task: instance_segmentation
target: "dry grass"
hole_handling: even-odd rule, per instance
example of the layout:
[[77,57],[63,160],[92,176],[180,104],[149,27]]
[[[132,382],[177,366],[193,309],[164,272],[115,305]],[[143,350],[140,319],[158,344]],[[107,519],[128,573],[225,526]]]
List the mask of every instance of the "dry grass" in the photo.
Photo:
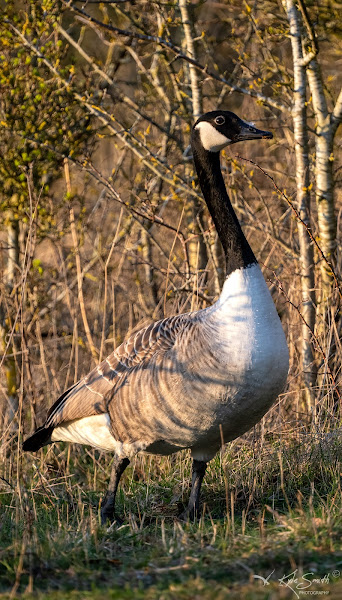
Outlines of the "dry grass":
[[[126,518],[121,528],[100,526],[98,504],[106,485],[110,458],[81,448],[59,445],[41,451],[36,457],[23,455],[13,440],[8,461],[2,465],[0,579],[0,589],[4,597],[26,596],[32,590],[42,598],[168,598],[241,598],[290,598],[292,591],[278,581],[298,569],[298,584],[306,585],[304,576],[311,581],[325,576],[325,585],[311,584],[309,590],[327,590],[331,596],[340,589],[342,578],[335,574],[342,569],[342,494],[340,482],[342,452],[340,434],[337,428],[325,434],[289,432],[263,436],[257,431],[235,442],[210,463],[203,491],[203,514],[199,523],[183,525],[176,518],[177,512],[189,493],[190,459],[186,452],[167,458],[137,456],[124,475],[118,501],[119,512]],[[253,575],[268,577],[272,571],[270,586],[265,586]]]

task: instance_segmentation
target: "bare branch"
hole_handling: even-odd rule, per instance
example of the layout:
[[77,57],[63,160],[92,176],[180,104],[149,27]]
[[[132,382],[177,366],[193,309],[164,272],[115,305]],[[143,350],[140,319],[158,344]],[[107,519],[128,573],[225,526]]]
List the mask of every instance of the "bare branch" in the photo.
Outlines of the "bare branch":
[[311,240],[314,244],[323,260],[325,262],[332,274],[335,282],[336,288],[342,301],[342,292],[340,287],[339,280],[331,264],[327,259],[307,224],[302,220],[298,211],[290,199],[286,196],[284,192],[280,190],[273,177],[270,175],[261,167],[255,162],[253,160],[245,158],[239,155],[235,155],[240,159],[250,163],[254,165],[267,177],[271,180],[274,186],[278,193],[282,196],[293,211],[297,219],[305,228]]
[[[109,95],[115,100],[119,100],[129,106],[136,115],[140,116],[145,120],[150,123],[164,133],[167,134],[170,139],[173,139],[180,147],[180,142],[178,138],[160,125],[153,119],[141,110],[139,106],[129,97],[121,92],[117,88],[113,89],[112,87],[108,91]],[[103,71],[85,51],[78,42],[77,42],[66,32],[62,26],[58,26],[58,30],[63,36],[80,54],[92,67],[95,73],[101,76],[109,85],[109,86],[113,86],[114,82],[105,71]]]
[[[134,152],[149,169],[162,179],[173,187],[176,186],[187,194],[199,199],[202,201],[201,195],[195,190],[186,184],[186,183],[179,175],[175,174],[174,170],[159,159],[158,156],[152,154],[148,148],[135,138],[131,132],[116,124],[118,121],[103,108],[92,103],[83,96],[72,90],[70,83],[64,79],[58,71],[34,45],[28,41],[25,37],[11,22],[6,19],[6,21],[27,47],[36,54],[53,73],[66,88],[73,91],[74,96],[88,111],[99,119],[102,123],[106,125],[111,133],[112,133]],[[142,152],[141,147],[149,154],[147,155]],[[165,173],[165,170],[169,171],[169,175]],[[159,169],[156,164],[160,167]]]
[[[82,283],[82,274],[80,254],[75,221],[74,211],[71,205],[69,213],[70,217],[70,227],[72,236],[76,266],[78,290],[78,297],[84,328],[91,353],[95,361],[97,362],[99,353],[94,344],[88,321],[85,307]],[[67,191],[71,196],[71,186],[68,159],[64,159],[64,168]]]
[[312,26],[310,18],[305,4],[304,0],[298,0],[298,5],[302,15],[303,23],[304,23],[310,40],[312,44],[312,52],[313,56],[317,55],[319,51],[319,48],[317,39],[314,28]]
[[315,58],[316,54],[315,52],[311,52],[306,54],[305,55],[298,63],[301,67],[305,67],[309,65],[314,58]]
[[170,50],[176,55],[175,59],[180,59],[186,61],[208,77],[226,85],[233,91],[256,98],[259,101],[283,112],[288,112],[289,108],[285,105],[272,98],[268,97],[263,94],[252,89],[246,89],[235,85],[225,78],[210,70],[207,66],[203,65],[191,57],[183,53],[181,49],[170,42],[158,36],[153,36],[125,30],[116,27],[110,24],[104,23],[93,17],[81,9],[63,0],[64,4],[75,12],[84,16],[87,20],[112,33],[129,38],[134,38],[142,41],[155,42],[164,47]]
[[334,137],[337,130],[342,120],[342,87],[333,110],[330,120],[331,125],[330,126],[331,135]]

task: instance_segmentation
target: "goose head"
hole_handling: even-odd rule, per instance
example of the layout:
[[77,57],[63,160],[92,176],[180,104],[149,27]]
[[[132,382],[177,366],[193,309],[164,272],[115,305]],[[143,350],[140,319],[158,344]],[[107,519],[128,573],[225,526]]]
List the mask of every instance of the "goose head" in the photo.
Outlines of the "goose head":
[[201,116],[194,125],[192,135],[192,143],[196,144],[200,143],[205,150],[211,152],[218,152],[227,146],[240,141],[260,139],[264,138],[269,139],[273,137],[272,133],[267,131],[259,130],[252,124],[242,120],[234,112],[220,110],[209,112]]

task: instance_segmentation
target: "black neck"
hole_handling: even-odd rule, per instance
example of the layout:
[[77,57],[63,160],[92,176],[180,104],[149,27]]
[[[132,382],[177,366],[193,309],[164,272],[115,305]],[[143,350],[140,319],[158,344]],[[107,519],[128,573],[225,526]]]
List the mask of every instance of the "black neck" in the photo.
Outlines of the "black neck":
[[192,141],[192,147],[195,165],[201,189],[205,200],[215,225],[218,235],[223,247],[226,261],[226,276],[238,269],[246,267],[257,262],[252,250],[247,241],[244,235],[227,193],[221,171],[219,152],[211,152],[204,149],[200,141],[198,132],[194,131]]

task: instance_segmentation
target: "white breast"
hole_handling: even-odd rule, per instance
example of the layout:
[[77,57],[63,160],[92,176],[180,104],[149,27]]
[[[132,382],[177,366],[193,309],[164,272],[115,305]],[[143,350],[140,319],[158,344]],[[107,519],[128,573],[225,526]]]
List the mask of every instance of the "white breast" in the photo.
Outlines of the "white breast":
[[249,267],[236,270],[226,279],[222,292],[218,300],[210,310],[210,322],[213,333],[211,337],[212,349],[222,362],[226,364],[231,375],[236,378],[236,383],[241,385],[243,379],[248,379],[248,384],[257,389],[264,380],[264,385],[268,388],[272,388],[277,381],[286,378],[288,367],[288,349],[283,329],[273,301],[259,266],[256,264]]

